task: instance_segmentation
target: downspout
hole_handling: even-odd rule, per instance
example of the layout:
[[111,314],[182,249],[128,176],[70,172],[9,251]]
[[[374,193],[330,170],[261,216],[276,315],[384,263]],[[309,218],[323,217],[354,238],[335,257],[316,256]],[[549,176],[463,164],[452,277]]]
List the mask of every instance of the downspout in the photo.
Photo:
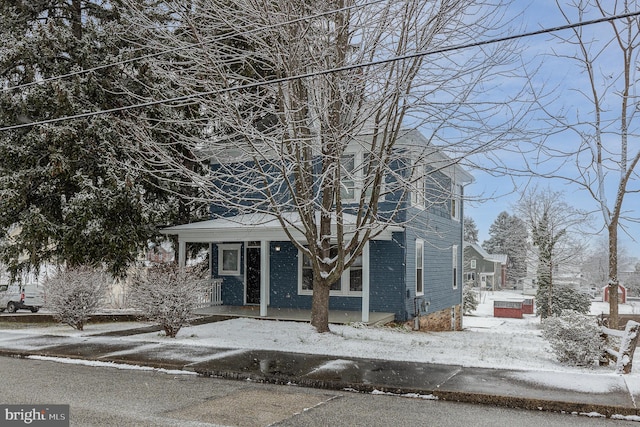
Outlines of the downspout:
[[[459,264],[459,268],[460,274],[464,277],[463,269],[465,264],[464,255],[465,251],[464,250],[464,204],[463,202],[465,193],[465,187],[473,182],[473,181],[466,183],[461,185],[460,210],[460,217],[461,225],[460,229],[461,253]],[[461,287],[460,292],[460,331],[464,328],[463,324],[464,316],[464,309],[463,304],[464,296],[464,280],[459,281]],[[451,329],[455,331],[455,326]]]

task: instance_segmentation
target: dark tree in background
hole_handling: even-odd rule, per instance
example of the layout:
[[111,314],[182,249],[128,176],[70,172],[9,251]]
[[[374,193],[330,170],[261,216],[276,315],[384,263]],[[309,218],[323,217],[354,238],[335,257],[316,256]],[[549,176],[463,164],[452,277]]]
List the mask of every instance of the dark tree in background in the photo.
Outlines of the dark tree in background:
[[490,238],[482,243],[482,247],[489,253],[496,254],[505,254],[508,256],[507,273],[507,279],[508,283],[514,284],[520,279],[525,277],[527,273],[527,260],[528,242],[527,244],[528,233],[526,224],[523,220],[516,216],[503,211],[498,216],[489,229]]
[[[91,117],[0,131],[0,232],[4,237],[0,256],[14,275],[22,271],[37,270],[44,262],[65,263],[70,265],[105,264],[111,273],[122,274],[148,242],[156,236],[156,227],[181,216],[186,223],[199,208],[181,202],[176,188],[149,179],[128,166],[124,150],[132,138],[127,138],[128,129],[118,129],[118,115],[102,115]],[[51,78],[111,63],[132,54],[132,47],[122,44],[115,35],[122,33],[126,22],[122,22],[120,1],[59,0],[55,1],[26,1],[0,0],[0,106],[0,127],[20,125],[94,111],[112,109],[136,102],[135,94],[161,84],[156,77],[126,66],[106,67],[60,79]],[[130,85],[127,97],[117,85]],[[151,109],[150,114],[162,117],[165,111]]]

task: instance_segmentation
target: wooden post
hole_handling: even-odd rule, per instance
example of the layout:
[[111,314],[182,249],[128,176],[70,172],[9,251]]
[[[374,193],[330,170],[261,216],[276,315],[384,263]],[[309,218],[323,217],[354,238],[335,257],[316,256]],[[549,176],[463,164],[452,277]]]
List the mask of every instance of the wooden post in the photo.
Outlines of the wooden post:
[[363,249],[362,256],[362,292],[361,321],[368,324],[370,315],[369,311],[370,309],[370,274],[369,251],[369,242],[366,242]]
[[627,374],[631,372],[632,368],[633,357],[640,334],[640,323],[630,320],[626,324],[624,336],[622,338],[616,365],[616,372],[620,374]]

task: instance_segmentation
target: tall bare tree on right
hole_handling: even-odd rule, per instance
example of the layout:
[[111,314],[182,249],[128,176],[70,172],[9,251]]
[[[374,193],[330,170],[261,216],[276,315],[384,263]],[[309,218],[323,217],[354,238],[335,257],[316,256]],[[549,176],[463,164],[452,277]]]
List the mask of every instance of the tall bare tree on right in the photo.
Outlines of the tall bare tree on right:
[[[640,17],[632,16],[612,20],[595,25],[581,26],[554,35],[555,42],[548,63],[553,65],[555,76],[558,69],[570,70],[564,83],[570,92],[560,95],[558,99],[573,99],[571,105],[563,105],[558,111],[549,105],[544,106],[546,117],[545,141],[529,150],[520,148],[528,160],[525,172],[548,178],[561,179],[584,190],[595,202],[593,211],[602,218],[602,230],[606,230],[608,238],[608,272],[610,327],[618,327],[618,232],[624,230],[625,221],[636,221],[640,218],[624,207],[631,197],[640,190],[636,175],[636,169],[640,156],[640,148],[631,142],[638,137],[637,112],[637,96],[633,88],[637,80],[638,46],[640,39]],[[628,0],[613,2],[605,0],[591,0],[565,1],[557,0],[556,4],[561,15],[567,23],[582,22],[598,18],[609,18],[640,10],[640,1]]]

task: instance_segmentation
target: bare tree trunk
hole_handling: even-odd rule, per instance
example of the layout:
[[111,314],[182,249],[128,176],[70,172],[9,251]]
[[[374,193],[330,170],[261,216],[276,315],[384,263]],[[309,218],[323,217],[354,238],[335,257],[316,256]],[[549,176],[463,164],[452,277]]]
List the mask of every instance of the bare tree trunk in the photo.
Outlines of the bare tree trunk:
[[72,31],[75,38],[79,40],[82,38],[82,34],[83,30],[82,25],[82,4],[81,0],[73,0],[72,2],[71,9]]
[[330,292],[330,284],[327,283],[319,278],[314,278],[312,302],[311,325],[320,333],[329,332],[329,309],[328,311]]
[[548,289],[547,296],[548,294],[547,309],[547,317],[551,317],[552,315],[553,293],[553,262],[551,258],[549,261],[549,278]]
[[613,222],[608,226],[609,242],[609,280],[608,284],[609,304],[609,328],[613,329],[617,329],[619,325],[619,320],[618,315],[619,311],[618,290],[619,282],[617,272],[617,241],[618,243],[617,232],[618,226],[617,222]]

